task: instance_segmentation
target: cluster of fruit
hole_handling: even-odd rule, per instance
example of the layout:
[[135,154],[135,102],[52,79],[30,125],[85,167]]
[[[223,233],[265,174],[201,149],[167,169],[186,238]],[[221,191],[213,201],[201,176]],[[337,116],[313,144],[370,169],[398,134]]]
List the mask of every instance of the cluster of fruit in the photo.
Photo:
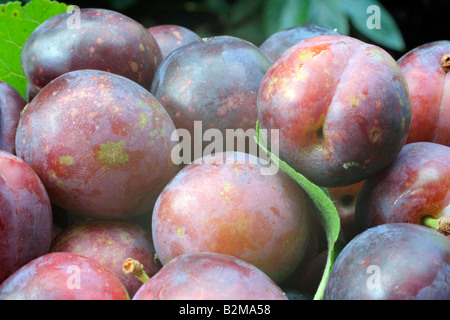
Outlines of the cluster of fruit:
[[450,299],[450,115],[450,41],[439,41],[418,47],[397,61],[379,47],[319,26],[300,26],[278,32],[258,47],[243,39],[222,35],[204,39],[182,26],[164,25],[147,28],[118,12],[101,9],[81,9],[79,28],[68,28],[67,14],[60,14],[42,23],[29,37],[21,53],[22,67],[28,81],[26,100],[5,82],[0,85],[1,129],[0,150],[0,299],[287,299],[314,298],[323,274],[329,249],[318,211],[310,196],[289,174],[269,164],[259,148],[251,148],[257,123],[264,130],[271,152],[325,191],[334,202],[340,219],[343,243],[320,299]]

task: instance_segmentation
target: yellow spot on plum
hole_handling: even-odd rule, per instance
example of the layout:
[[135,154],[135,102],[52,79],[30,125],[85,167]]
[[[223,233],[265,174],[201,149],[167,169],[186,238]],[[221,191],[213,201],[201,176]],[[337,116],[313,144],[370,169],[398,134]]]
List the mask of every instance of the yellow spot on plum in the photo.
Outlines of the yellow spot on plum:
[[73,158],[70,156],[61,156],[59,159],[60,164],[63,165],[71,165],[73,162]]
[[353,106],[358,106],[359,104],[359,100],[355,97],[351,97],[350,100],[350,104]]
[[398,93],[397,92],[397,96],[399,100],[399,103],[402,107],[403,106],[403,102],[404,103],[402,99],[401,98],[400,94]]
[[401,126],[402,124],[402,130],[405,129],[406,125],[406,121],[405,117],[402,117]]
[[101,45],[103,42],[104,41],[100,38],[98,38],[96,42],[97,42],[97,44]]
[[364,100],[368,97],[364,94],[362,93],[361,92],[360,97],[363,101]]
[[158,130],[157,132],[157,129],[154,129],[154,130],[150,132],[150,136],[153,137],[157,134]]
[[309,49],[305,49],[300,52],[299,57],[300,62],[303,63],[312,58],[315,56],[314,52]]
[[109,142],[102,144],[99,149],[96,153],[96,157],[97,161],[104,165],[112,165],[116,166],[126,164],[129,160],[129,155],[125,152],[124,141],[117,142],[113,142],[109,141]]
[[95,53],[95,48],[94,47],[90,47],[89,52],[91,53]]
[[160,105],[155,101],[152,101],[151,106],[152,104],[153,109],[154,108],[158,111],[162,110],[160,109]]
[[141,129],[144,130],[146,125],[148,121],[148,118],[146,114],[142,113],[141,112],[139,119],[140,119]]
[[126,232],[122,232],[119,234],[121,239],[123,243],[127,244],[131,244],[135,241],[134,240],[130,235],[130,234]]
[[176,231],[177,235],[183,237],[184,235],[183,229],[181,227],[177,227]]
[[222,200],[223,202],[227,202],[231,199],[231,195],[233,191],[233,185],[229,182],[225,182],[223,186],[223,191],[220,192],[221,197],[222,195]]
[[142,50],[142,53],[145,49],[144,45],[142,44],[143,43],[139,44],[139,48],[141,52]]
[[139,67],[137,63],[133,61],[133,62],[130,63],[130,65],[132,69],[133,72],[137,72],[139,69]]

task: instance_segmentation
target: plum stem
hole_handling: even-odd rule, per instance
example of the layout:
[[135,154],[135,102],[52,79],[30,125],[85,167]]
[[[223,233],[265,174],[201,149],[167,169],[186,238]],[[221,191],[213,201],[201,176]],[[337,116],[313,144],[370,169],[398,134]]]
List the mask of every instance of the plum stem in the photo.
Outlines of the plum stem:
[[450,71],[450,54],[445,54],[441,60],[441,64],[442,68],[446,73]]
[[139,279],[143,284],[151,278],[145,273],[143,265],[138,261],[134,259],[130,258],[127,259],[123,261],[122,270],[125,274],[129,275],[133,275]]
[[438,219],[438,226],[439,230],[446,234],[449,234],[450,232],[450,217],[448,216],[446,217],[442,217]]
[[422,224],[437,231],[445,233],[450,233],[450,217],[443,217],[437,218],[437,219],[431,216],[427,216],[422,219]]

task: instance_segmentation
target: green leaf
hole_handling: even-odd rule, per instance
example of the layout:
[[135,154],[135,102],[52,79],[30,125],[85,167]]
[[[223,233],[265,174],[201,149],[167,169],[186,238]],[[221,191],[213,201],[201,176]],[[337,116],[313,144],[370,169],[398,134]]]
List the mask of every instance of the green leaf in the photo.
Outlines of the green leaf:
[[314,24],[326,27],[333,29],[337,29],[340,34],[347,35],[349,34],[349,22],[346,13],[339,4],[339,1],[331,0],[316,0],[311,2],[310,13],[308,23]]
[[258,18],[257,14],[260,10],[263,3],[263,0],[238,0],[231,8],[229,18],[229,22],[228,20],[230,26],[235,26],[242,23],[246,23],[249,20],[254,20],[254,18]]
[[402,52],[406,48],[404,40],[400,30],[395,20],[385,8],[377,0],[339,0],[338,2],[347,13],[355,29],[372,41],[387,48]]
[[310,0],[266,0],[264,4],[263,13],[264,29],[266,37],[270,36],[276,32],[292,27],[305,24],[308,20],[310,3],[315,2]]
[[23,46],[29,36],[41,23],[54,16],[61,13],[67,12],[67,5],[56,1],[44,0],[34,0],[22,6],[22,3],[18,1],[0,5],[0,80],[8,83],[12,86],[25,98],[26,79],[21,67],[20,57]]
[[320,187],[311,182],[305,177],[296,171],[286,163],[270,152],[266,146],[266,142],[261,139],[260,128],[259,122],[256,123],[256,141],[263,151],[267,153],[267,154],[276,165],[298,183],[306,192],[310,197],[318,209],[318,213],[317,217],[325,231],[328,245],[328,254],[326,266],[320,283],[314,297],[315,300],[321,300],[323,295],[328,278],[335,259],[344,245],[340,225],[340,219],[337,210],[329,196],[326,188]]

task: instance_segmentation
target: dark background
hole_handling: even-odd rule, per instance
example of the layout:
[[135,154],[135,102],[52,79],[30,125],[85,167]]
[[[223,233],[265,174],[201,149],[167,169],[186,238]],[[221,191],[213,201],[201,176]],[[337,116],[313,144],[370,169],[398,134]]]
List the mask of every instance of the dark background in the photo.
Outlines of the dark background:
[[[122,12],[138,21],[147,27],[160,24],[179,24],[196,32],[203,37],[214,35],[220,35],[225,33],[224,22],[218,15],[207,8],[204,0],[193,0],[189,1],[173,0],[156,1],[134,0],[121,1],[109,0],[85,1],[72,1],[81,8],[93,7],[110,9]],[[393,51],[386,48],[397,60],[406,52],[424,43],[439,40],[450,40],[450,28],[448,24],[450,8],[450,0],[380,0],[381,4],[385,7],[397,22],[406,44],[406,48],[403,52]],[[230,4],[234,0],[229,0]]]

